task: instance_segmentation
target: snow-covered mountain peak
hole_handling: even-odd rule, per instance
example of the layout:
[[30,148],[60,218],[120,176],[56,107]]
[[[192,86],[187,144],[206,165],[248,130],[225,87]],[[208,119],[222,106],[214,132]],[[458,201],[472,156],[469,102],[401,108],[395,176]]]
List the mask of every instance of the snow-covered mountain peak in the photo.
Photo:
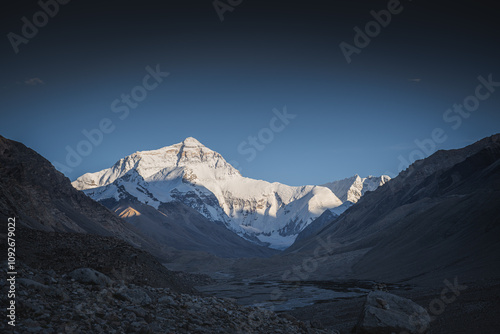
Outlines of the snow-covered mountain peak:
[[181,202],[193,208],[210,220],[222,222],[227,227],[241,236],[253,241],[268,244],[274,248],[285,248],[292,244],[297,234],[311,222],[326,210],[340,206],[342,203],[330,189],[318,186],[295,187],[244,177],[218,153],[206,147],[194,138],[188,137],[182,142],[155,150],[137,152],[118,161],[111,167],[95,173],[87,173],[73,182],[74,187],[85,192],[89,196],[98,201],[113,199],[117,201],[134,199],[157,209],[163,204],[176,201]]
[[95,173],[87,173],[73,182],[73,186],[97,201],[138,201],[159,210],[165,203],[180,202],[194,209],[211,221],[223,223],[226,227],[243,237],[254,242],[266,244],[274,248],[283,249],[291,245],[299,233],[326,210],[336,209],[332,212],[338,215],[361,197],[365,192],[374,190],[388,180],[387,176],[362,178],[357,174],[349,178],[320,186],[310,186],[294,187],[275,182],[271,183],[244,177],[219,154],[205,146],[193,137],[188,137],[179,143],[154,150],[137,152],[119,160],[111,167]]
[[182,143],[183,146],[186,147],[206,147],[196,139],[192,137],[187,137]]
[[218,153],[213,151],[205,146],[193,137],[189,137],[182,141],[182,142],[155,150],[143,151],[137,152],[128,157],[145,160],[145,159],[151,162],[164,163],[170,165],[173,161],[177,166],[187,162],[191,163],[196,162],[201,162],[206,161],[212,158],[223,158]]
[[110,168],[94,173],[88,173],[83,175],[73,182],[73,186],[77,189],[84,190],[102,187],[111,184],[126,174],[133,169],[147,182],[152,181],[166,181],[171,180],[173,175],[179,176],[186,181],[192,181],[204,179],[213,180],[217,180],[240,176],[239,171],[226,162],[224,158],[218,153],[206,147],[193,137],[188,137],[182,142],[169,146],[154,150],[136,152],[118,161]]
[[332,182],[321,185],[328,188],[343,202],[349,201],[355,204],[363,194],[364,195],[366,191],[373,191],[390,180],[390,176],[384,175],[377,177],[371,175],[365,178],[360,177],[357,173],[353,176],[345,179]]

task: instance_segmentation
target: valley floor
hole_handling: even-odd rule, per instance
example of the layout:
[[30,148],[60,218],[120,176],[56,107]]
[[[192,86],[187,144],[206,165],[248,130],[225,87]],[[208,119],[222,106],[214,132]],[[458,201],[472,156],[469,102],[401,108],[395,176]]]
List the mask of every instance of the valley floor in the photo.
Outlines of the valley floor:
[[[458,334],[487,333],[498,333],[500,326],[500,281],[489,281],[478,283],[466,283],[467,288],[458,295],[455,301],[445,305],[444,309],[441,313],[438,306],[442,303],[435,301],[440,299],[443,286],[436,289],[422,288],[416,288],[408,290],[388,291],[412,300],[426,309],[433,318],[429,334],[444,334],[453,333]],[[324,327],[338,330],[342,334],[349,333],[355,325],[363,307],[365,297],[356,297],[358,298],[347,299],[313,305],[295,309],[286,312],[300,320],[306,320],[320,324]]]
[[[227,297],[236,299],[242,305],[257,305],[280,313],[289,315],[306,323],[310,323],[312,327],[338,331],[340,333],[351,333],[363,309],[366,294],[373,289],[374,282],[362,281],[330,282],[302,282],[298,285],[281,283],[272,281],[262,282],[247,280],[218,279],[216,284],[206,285],[198,288],[202,293],[219,297]],[[383,285],[383,289],[402,297],[410,299],[426,309],[432,318],[429,334],[462,333],[496,333],[500,327],[500,280],[462,283],[450,280],[450,286],[460,287],[456,290],[457,296],[447,289],[442,300],[442,292],[446,287],[445,283],[434,288],[413,286],[406,284]],[[278,290],[282,301],[269,301]]]

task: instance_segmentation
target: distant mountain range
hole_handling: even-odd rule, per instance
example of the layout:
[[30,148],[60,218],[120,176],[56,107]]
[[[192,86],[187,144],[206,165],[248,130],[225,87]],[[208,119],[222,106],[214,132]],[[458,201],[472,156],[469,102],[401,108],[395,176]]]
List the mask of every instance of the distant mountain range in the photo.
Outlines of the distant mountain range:
[[[387,181],[388,177],[370,177],[362,179],[358,176],[322,186],[310,186],[294,187],[275,182],[271,183],[244,177],[218,153],[206,147],[190,136],[182,142],[156,150],[139,152],[121,159],[110,168],[94,173],[85,174],[73,182],[73,186],[113,210],[142,230],[147,230],[154,236],[160,234],[175,236],[170,227],[168,231],[157,222],[167,219],[164,211],[174,203],[181,203],[187,207],[192,208],[202,216],[194,219],[202,224],[202,217],[213,223],[209,226],[223,226],[245,239],[257,244],[279,249],[285,249],[293,243],[299,233],[324,212],[330,209],[337,215],[359,199],[366,191],[373,190]],[[186,225],[178,226],[178,230],[186,230]],[[337,192],[343,199],[336,196]]]

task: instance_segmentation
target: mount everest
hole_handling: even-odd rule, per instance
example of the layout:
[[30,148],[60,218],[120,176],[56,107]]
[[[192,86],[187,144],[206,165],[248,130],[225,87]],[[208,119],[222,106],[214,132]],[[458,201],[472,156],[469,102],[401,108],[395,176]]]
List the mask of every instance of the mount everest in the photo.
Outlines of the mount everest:
[[[240,236],[255,243],[277,249],[284,249],[290,246],[301,231],[324,212],[329,209],[338,215],[354,203],[368,190],[373,190],[388,180],[388,176],[361,178],[359,176],[319,186],[309,186],[294,187],[275,182],[271,183],[244,177],[218,153],[206,147],[190,136],[182,142],[156,150],[137,152],[118,161],[110,168],[94,173],[84,174],[72,183],[75,188],[82,191],[90,197],[104,204],[111,201],[115,203],[134,200],[159,210],[165,203],[180,202],[198,212],[209,221],[220,223]],[[128,218],[141,214],[130,209]]]

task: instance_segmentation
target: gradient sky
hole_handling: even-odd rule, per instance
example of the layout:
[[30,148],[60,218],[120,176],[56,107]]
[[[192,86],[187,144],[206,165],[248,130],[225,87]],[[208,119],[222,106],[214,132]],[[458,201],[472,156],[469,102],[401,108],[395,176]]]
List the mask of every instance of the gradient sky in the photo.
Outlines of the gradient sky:
[[[123,157],[137,151],[155,149],[182,141],[186,137],[194,137],[232,162],[237,162],[244,176],[295,185],[320,184],[354,175],[396,174],[402,166],[400,156],[409,161],[418,156],[415,140],[429,139],[434,129],[441,128],[448,139],[436,145],[437,149],[459,148],[500,131],[500,86],[454,129],[457,123],[443,121],[444,112],[475,93],[479,75],[500,82],[500,24],[492,1],[449,2],[444,5],[429,1],[401,1],[401,13],[392,15],[392,19],[348,65],[339,45],[342,41],[354,45],[355,27],[363,29],[373,18],[369,11],[387,9],[389,1],[324,1],[272,3],[258,0],[244,0],[220,20],[211,0],[195,1],[73,1],[59,7],[59,12],[15,53],[8,37],[8,33],[22,34],[23,16],[30,21],[41,8],[37,1],[17,1],[2,9],[0,51],[2,55],[0,85],[1,106],[0,135],[24,143],[51,161],[66,165],[67,147],[74,149],[85,137],[81,131],[97,128],[102,119],[110,119],[115,130],[104,135],[100,144],[92,146],[92,152],[65,174],[72,180],[85,173],[107,168]],[[113,102],[143,83],[147,65],[154,69],[158,63],[161,70],[171,73],[122,119],[110,108]],[[274,109],[284,110],[295,117],[248,162],[248,136],[268,135]]]

